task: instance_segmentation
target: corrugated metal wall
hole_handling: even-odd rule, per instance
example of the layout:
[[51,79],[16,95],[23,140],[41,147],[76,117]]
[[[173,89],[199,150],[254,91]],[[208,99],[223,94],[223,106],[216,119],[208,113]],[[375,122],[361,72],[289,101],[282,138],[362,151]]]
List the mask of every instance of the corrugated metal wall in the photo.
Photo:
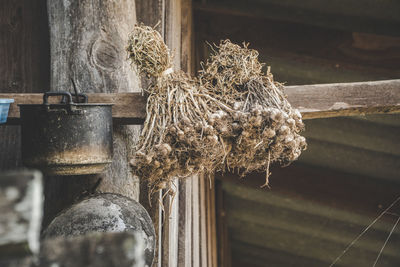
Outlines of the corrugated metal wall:
[[[219,240],[223,262],[231,262],[233,266],[329,266],[360,233],[400,195],[400,115],[367,115],[369,116],[307,120],[305,135],[310,146],[297,162],[286,168],[273,167],[270,179],[272,189],[259,189],[264,181],[264,174],[251,174],[243,180],[229,173],[218,177],[217,191],[219,227]],[[294,84],[346,82],[400,78],[400,42],[397,19],[390,17],[391,9],[398,7],[396,3],[387,3],[386,7],[377,9],[360,1],[351,1],[347,4],[362,6],[364,11],[356,18],[357,10],[330,9],[328,16],[324,3],[308,7],[309,1],[296,9],[293,1],[228,1],[195,1],[196,56],[198,62],[208,56],[208,47],[205,41],[214,42],[227,38],[235,42],[250,42],[250,47],[259,50],[261,60],[271,66],[276,80]],[[400,213],[399,202],[372,227],[349,249],[335,266],[372,266]],[[376,266],[400,266],[400,226],[397,226],[384,249]],[[376,20],[373,28],[365,24]],[[312,14],[308,20],[306,14]]]

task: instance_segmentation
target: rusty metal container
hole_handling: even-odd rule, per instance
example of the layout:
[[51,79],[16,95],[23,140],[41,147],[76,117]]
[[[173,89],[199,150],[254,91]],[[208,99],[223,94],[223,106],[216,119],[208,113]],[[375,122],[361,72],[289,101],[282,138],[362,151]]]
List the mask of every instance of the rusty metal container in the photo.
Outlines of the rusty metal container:
[[[79,175],[101,173],[112,160],[112,104],[93,104],[87,102],[87,96],[83,94],[76,96],[78,103],[74,103],[72,95],[68,92],[49,92],[44,94],[43,99],[43,104],[19,104],[21,123],[22,151],[22,161],[25,166],[30,167],[37,168],[50,175]],[[48,98],[51,96],[62,96],[61,102],[57,104],[49,104]]]

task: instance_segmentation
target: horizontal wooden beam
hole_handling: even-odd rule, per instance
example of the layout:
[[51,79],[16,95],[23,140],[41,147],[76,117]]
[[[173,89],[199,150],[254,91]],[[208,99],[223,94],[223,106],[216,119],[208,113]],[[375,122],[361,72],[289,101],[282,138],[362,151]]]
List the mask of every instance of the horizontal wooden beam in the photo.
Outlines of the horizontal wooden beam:
[[285,93],[287,94],[289,102],[302,113],[304,119],[325,118],[329,117],[352,116],[367,114],[386,113],[400,113],[400,79],[395,80],[391,80],[367,82],[347,83],[290,86],[286,87]]
[[[350,83],[327,84],[292,86],[287,86],[285,91],[292,106],[300,110],[304,119],[322,118],[344,116],[352,116],[365,114],[388,113],[400,113],[400,79],[398,80],[392,80],[368,82]],[[114,122],[121,124],[139,124],[143,123],[146,113],[146,98],[141,93],[94,93],[88,95],[89,99],[89,103],[113,103],[113,116]],[[0,94],[0,98],[12,98],[16,101],[11,105],[7,124],[14,125],[19,123],[19,111],[18,104],[38,104],[42,103],[42,94]]]
[[[140,93],[89,93],[88,96],[89,103],[102,103],[113,104],[113,119],[114,123],[123,124],[142,124],[146,114],[146,98]],[[7,124],[11,125],[15,125],[19,124],[19,111],[18,104],[39,104],[43,103],[43,94],[31,94],[28,93],[24,94],[0,94],[0,98],[13,98],[15,101],[10,107],[9,115]],[[49,103],[56,103],[60,99],[54,98],[49,98]]]

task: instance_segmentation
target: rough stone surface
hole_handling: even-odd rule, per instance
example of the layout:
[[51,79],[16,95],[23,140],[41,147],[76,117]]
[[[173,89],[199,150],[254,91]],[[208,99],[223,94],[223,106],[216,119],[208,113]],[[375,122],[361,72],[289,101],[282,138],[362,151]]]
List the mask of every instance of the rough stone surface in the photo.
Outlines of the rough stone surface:
[[34,256],[29,256],[27,257],[20,258],[4,259],[0,259],[0,266],[3,267],[37,267],[37,263]]
[[138,234],[126,232],[124,233],[92,233],[84,236],[68,237],[59,237],[48,239],[43,242],[40,257],[40,266],[43,267],[124,267],[137,267],[150,266],[145,262],[144,253],[144,248],[145,244],[143,238]]
[[147,265],[151,266],[154,255],[155,235],[153,224],[146,210],[137,202],[124,196],[108,193],[95,195],[76,204],[63,212],[52,221],[43,234],[46,239],[58,236],[62,236],[66,237],[82,235],[93,232],[132,232],[141,237],[144,242],[145,257]]
[[42,176],[40,172],[36,171],[20,171],[16,172],[10,172],[0,173],[0,258],[22,257],[26,255],[35,254],[39,253],[39,243],[43,204],[43,193]]

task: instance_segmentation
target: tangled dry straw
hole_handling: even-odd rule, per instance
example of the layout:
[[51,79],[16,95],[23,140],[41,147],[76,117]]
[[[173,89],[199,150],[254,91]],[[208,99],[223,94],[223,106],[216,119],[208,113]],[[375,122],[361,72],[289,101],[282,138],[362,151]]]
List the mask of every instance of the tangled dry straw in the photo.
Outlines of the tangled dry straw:
[[128,55],[134,65],[138,68],[140,72],[145,74],[149,77],[151,76],[158,77],[163,75],[163,72],[171,67],[171,59],[168,47],[165,44],[161,35],[151,27],[141,25],[139,26],[135,26],[132,32],[129,37],[127,49]]
[[273,81],[272,75],[268,72],[264,75],[257,51],[233,44],[228,40],[215,47],[212,56],[203,66],[198,79],[191,77],[181,71],[171,71],[171,57],[168,49],[159,34],[150,27],[140,25],[135,27],[130,37],[127,49],[129,57],[141,73],[157,78],[146,90],[149,95],[147,105],[147,115],[131,166],[135,174],[148,180],[151,194],[161,189],[170,188],[172,179],[179,177],[186,177],[203,171],[208,172],[231,170],[244,174],[251,171],[266,171],[267,175],[266,185],[268,186],[269,164],[276,161],[286,164],[296,159],[306,146],[305,139],[298,134],[304,128],[300,113],[291,107],[282,92],[282,85]]

